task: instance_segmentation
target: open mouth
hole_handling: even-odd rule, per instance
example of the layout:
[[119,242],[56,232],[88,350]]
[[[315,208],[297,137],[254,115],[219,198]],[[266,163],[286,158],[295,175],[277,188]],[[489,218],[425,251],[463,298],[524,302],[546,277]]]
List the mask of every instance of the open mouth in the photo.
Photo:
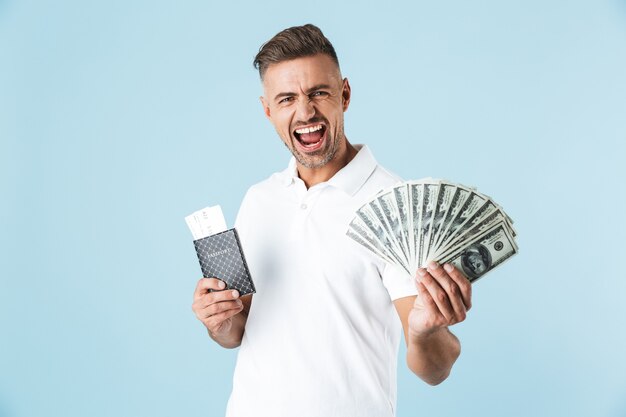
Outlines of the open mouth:
[[306,151],[314,151],[320,148],[324,142],[326,130],[326,126],[322,123],[313,125],[296,129],[293,134],[301,148]]

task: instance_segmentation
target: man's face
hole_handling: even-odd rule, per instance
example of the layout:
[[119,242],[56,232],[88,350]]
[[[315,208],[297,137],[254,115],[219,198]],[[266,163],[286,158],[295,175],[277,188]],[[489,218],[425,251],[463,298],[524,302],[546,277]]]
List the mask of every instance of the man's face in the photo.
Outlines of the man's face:
[[486,266],[480,254],[473,254],[468,257],[468,261],[471,266],[475,272],[475,273],[479,273],[483,272],[486,268]]
[[324,54],[318,54],[313,56],[300,58],[270,65],[265,73],[263,83],[264,95],[261,99],[266,115],[285,144],[300,164],[307,168],[320,168],[327,164],[345,144],[343,125],[343,114],[348,107],[350,98],[350,87],[347,79],[342,80],[338,67],[330,57]]

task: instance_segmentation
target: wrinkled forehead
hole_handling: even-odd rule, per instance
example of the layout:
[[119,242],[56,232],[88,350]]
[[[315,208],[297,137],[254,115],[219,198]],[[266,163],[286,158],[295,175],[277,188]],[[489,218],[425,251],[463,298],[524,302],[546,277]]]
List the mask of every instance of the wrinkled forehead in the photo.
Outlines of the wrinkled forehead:
[[328,85],[332,87],[340,87],[342,80],[340,71],[336,63],[328,56],[324,54],[318,54],[313,56],[298,58],[270,65],[265,72],[263,80],[263,85],[264,91],[268,94],[286,91],[297,92],[301,90],[305,91],[308,89],[318,85]]

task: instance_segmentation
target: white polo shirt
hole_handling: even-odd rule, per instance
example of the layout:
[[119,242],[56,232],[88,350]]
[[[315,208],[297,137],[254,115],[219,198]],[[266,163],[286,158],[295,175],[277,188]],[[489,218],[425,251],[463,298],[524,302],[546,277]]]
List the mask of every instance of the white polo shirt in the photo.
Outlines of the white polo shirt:
[[307,189],[298,175],[293,156],[287,169],[250,188],[243,201],[236,222],[243,248],[256,288],[235,368],[232,391],[227,408],[227,417],[382,417],[395,415],[397,355],[403,326],[391,300],[417,294],[413,278],[399,268],[386,264],[346,236],[347,227],[356,210],[381,189],[400,180],[378,165],[367,147],[357,145],[358,153],[351,162],[328,181]]

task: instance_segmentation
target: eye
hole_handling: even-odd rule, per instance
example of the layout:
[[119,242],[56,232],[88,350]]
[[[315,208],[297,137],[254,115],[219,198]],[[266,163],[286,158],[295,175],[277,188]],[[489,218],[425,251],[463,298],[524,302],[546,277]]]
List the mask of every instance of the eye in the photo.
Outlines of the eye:
[[284,104],[289,102],[293,100],[293,97],[289,96],[290,97],[286,97],[280,100],[279,100],[278,104]]
[[328,96],[328,93],[324,91],[316,91],[311,94],[311,97],[324,97]]

